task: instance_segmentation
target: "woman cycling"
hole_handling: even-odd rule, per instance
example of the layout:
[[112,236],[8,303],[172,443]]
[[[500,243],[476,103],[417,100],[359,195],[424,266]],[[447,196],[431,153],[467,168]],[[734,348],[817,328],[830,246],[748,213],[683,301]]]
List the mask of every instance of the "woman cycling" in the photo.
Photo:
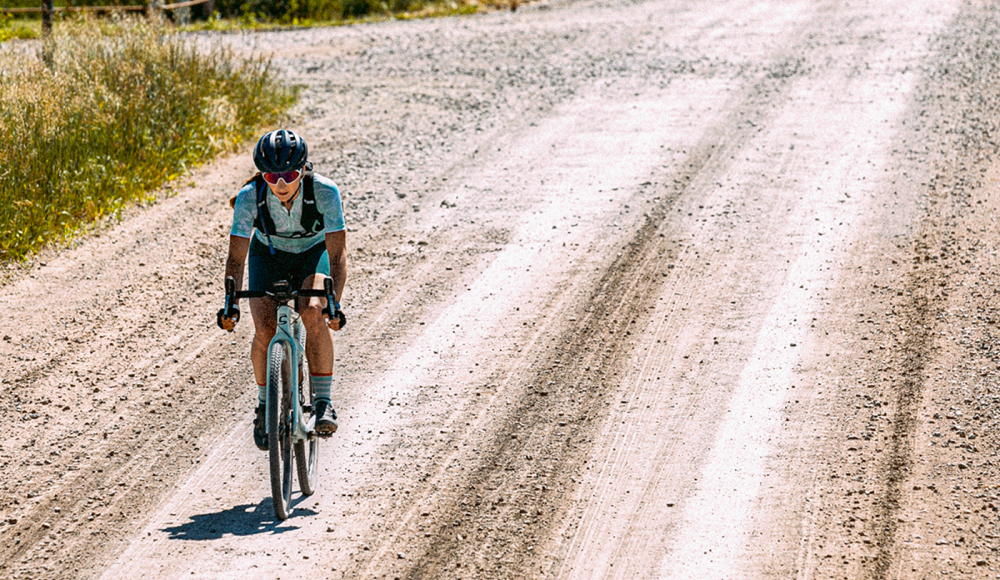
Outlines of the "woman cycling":
[[[271,290],[274,282],[284,280],[305,288],[322,289],[324,277],[332,277],[337,299],[342,296],[346,278],[345,224],[339,190],[333,181],[312,171],[307,161],[308,149],[306,142],[292,130],[278,130],[262,135],[254,150],[253,159],[259,173],[244,185],[236,197],[225,276],[234,278],[237,288],[241,288],[245,261],[249,252],[249,291]],[[330,402],[334,355],[331,329],[339,331],[339,320],[322,315],[326,299],[313,297],[299,299],[301,319],[306,329],[306,353],[315,400],[312,427],[321,436],[329,436],[337,430],[336,414]],[[265,418],[267,348],[275,333],[277,303],[270,298],[251,298],[250,307],[255,328],[251,357],[259,396],[254,423],[254,442],[262,451],[268,448]],[[228,318],[221,309],[218,315],[218,325],[231,332],[240,318],[236,308]]]

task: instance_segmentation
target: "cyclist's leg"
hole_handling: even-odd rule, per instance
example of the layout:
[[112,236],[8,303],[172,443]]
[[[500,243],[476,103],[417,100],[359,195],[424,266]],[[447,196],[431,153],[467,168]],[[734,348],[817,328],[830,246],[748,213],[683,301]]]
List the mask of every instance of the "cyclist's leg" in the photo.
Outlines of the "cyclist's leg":
[[[314,418],[314,428],[320,435],[329,435],[337,430],[336,415],[332,407],[331,394],[334,354],[332,332],[327,326],[322,311],[326,305],[325,298],[312,297],[308,299],[301,299],[300,312],[303,324],[306,329],[306,356],[309,362],[310,379],[315,397]],[[303,288],[322,289],[324,279],[329,275],[329,264],[325,250],[314,252],[303,266]]]
[[[263,401],[262,385],[267,381],[267,370],[268,346],[276,331],[276,312],[277,304],[269,298],[252,298],[249,303],[255,328],[255,334],[251,349],[251,357],[256,383],[261,389],[261,401]],[[254,238],[249,249],[248,272],[248,289],[254,291],[270,290],[276,281],[288,279],[290,274],[287,267],[288,255],[283,252],[272,254],[267,246]]]
[[255,334],[251,346],[251,359],[255,376],[257,401],[255,412],[253,435],[255,444],[260,450],[268,450],[269,446],[265,417],[267,389],[268,346],[276,331],[276,314],[274,301],[268,298],[252,298],[249,303],[255,327]]
[[268,345],[276,333],[276,309],[275,302],[269,298],[251,298],[250,307],[255,329],[255,333],[251,348],[251,358],[253,366],[255,379],[258,385],[266,384],[267,372]]
[[[313,297],[300,299],[300,315],[307,334],[306,343],[306,355],[309,362],[311,373],[328,375],[332,374],[334,357],[332,331],[327,327],[322,311],[326,306],[325,298]],[[302,288],[323,289],[323,280],[329,276],[329,261],[322,243],[308,251],[299,273],[303,281]]]
[[[251,360],[253,367],[258,403],[255,411],[254,430],[254,440],[257,447],[262,450],[267,450],[269,445],[265,421],[265,410],[268,356],[268,346],[276,331],[276,303],[268,298],[252,298],[249,303],[255,329],[255,333],[251,348]],[[271,289],[273,282],[287,277],[281,270],[280,256],[272,255],[266,245],[255,239],[251,242],[248,265],[249,276],[248,285],[249,290],[266,290]]]
[[[303,304],[300,309],[301,318],[307,334],[306,343],[306,355],[309,361],[311,371],[317,374],[331,374],[333,369],[334,351],[332,336],[332,332],[327,325],[325,317],[322,312],[326,305],[326,299],[317,297],[302,300]],[[320,274],[307,277],[302,288],[322,289],[325,276]]]

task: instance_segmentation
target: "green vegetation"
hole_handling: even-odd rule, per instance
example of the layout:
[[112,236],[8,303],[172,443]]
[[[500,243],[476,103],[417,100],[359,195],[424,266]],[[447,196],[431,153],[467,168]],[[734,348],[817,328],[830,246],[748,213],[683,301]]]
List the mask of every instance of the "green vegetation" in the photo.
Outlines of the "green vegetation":
[[478,12],[499,9],[507,9],[517,4],[512,0],[280,0],[274,3],[270,0],[216,0],[216,7],[220,9],[212,18],[194,21],[184,26],[185,30],[235,30],[298,27],[332,26],[394,19],[403,20],[474,14]]
[[33,54],[26,45],[0,52],[0,159],[0,262],[21,259],[48,242],[63,240],[96,219],[116,212],[127,204],[151,199],[151,189],[251,135],[261,124],[274,119],[293,102],[294,94],[276,83],[265,60],[238,60],[221,47],[197,50],[180,35],[142,19],[82,20],[61,22]]
[[0,13],[0,43],[4,42],[11,39],[25,39],[38,38],[41,34],[41,29],[40,20],[25,19],[21,20],[15,20],[5,13]]
[[[403,20],[472,14],[483,11],[515,8],[519,0],[215,0],[214,13],[208,14],[209,4],[200,4],[180,11],[166,10],[164,14],[181,26],[182,30],[234,30],[326,26],[394,19]],[[40,35],[39,15],[21,15],[19,20],[6,19],[0,11],[0,42],[9,38],[34,38]],[[54,0],[54,6],[146,6],[149,0]],[[41,0],[0,0],[7,7],[38,7]],[[68,15],[64,12],[57,12],[52,16],[57,28]],[[163,5],[175,0],[162,0]]]

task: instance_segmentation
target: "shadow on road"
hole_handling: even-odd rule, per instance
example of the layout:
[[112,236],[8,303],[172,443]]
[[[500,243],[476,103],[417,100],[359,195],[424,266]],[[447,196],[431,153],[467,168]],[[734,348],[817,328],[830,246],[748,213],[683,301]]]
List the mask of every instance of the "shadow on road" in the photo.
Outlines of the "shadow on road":
[[298,526],[288,525],[292,520],[299,517],[317,515],[315,511],[302,508],[294,508],[294,504],[306,498],[302,497],[292,501],[293,510],[288,520],[281,522],[275,518],[271,498],[267,498],[255,506],[248,504],[240,505],[218,512],[192,515],[188,522],[174,526],[163,528],[159,531],[166,532],[170,540],[192,540],[199,541],[220,539],[225,536],[246,536],[265,533],[278,534],[299,529]]

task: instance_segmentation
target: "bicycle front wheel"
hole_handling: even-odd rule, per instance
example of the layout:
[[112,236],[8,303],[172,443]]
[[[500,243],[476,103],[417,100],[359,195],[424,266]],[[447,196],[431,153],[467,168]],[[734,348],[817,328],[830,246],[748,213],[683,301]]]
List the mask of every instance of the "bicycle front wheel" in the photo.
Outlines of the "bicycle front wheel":
[[286,355],[286,350],[284,344],[274,343],[269,354],[269,368],[267,390],[267,425],[269,444],[270,479],[274,511],[277,519],[283,521],[289,516],[293,476],[292,469],[292,431],[290,418],[290,377],[291,363]]

